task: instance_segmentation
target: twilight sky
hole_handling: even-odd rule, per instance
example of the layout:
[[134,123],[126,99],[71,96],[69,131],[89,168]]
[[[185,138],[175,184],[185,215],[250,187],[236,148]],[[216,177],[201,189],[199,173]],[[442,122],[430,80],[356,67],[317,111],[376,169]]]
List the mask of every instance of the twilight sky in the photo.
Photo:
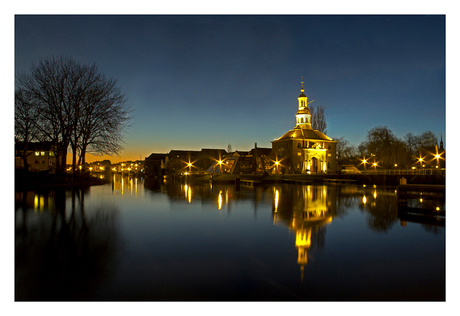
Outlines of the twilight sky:
[[172,149],[197,150],[204,148],[227,148],[229,142],[234,150],[250,150],[256,141],[259,147],[271,147],[271,141],[293,128],[302,76],[306,95],[315,107],[322,105],[325,109],[328,136],[334,138],[343,137],[356,146],[365,139],[368,130],[378,125],[387,126],[400,138],[409,132],[419,135],[428,130],[434,132],[439,142],[441,134],[446,148],[446,87],[445,83],[446,67],[445,15],[352,15],[200,15],[149,15],[145,16],[97,15],[80,16],[76,15],[16,15],[14,21],[14,42],[15,72],[27,71],[32,63],[54,55],[66,55],[82,63],[95,63],[101,72],[117,79],[132,108],[132,127],[127,130],[125,148],[120,157],[88,157],[89,161],[109,158],[112,162],[142,159],[154,152],[168,152]]

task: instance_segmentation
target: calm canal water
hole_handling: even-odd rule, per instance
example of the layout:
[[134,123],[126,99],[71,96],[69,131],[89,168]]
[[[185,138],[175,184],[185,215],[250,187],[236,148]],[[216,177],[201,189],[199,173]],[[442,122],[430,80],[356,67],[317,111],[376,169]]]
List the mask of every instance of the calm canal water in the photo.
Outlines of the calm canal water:
[[179,183],[152,183],[143,179],[115,175],[111,184],[79,190],[16,192],[15,215],[15,300],[120,301],[142,300],[146,301],[183,300],[222,301],[265,301],[304,300],[311,301],[378,300],[445,300],[445,227],[399,221],[394,187],[366,187],[354,185],[298,185],[284,184],[256,187],[213,185],[187,185]]

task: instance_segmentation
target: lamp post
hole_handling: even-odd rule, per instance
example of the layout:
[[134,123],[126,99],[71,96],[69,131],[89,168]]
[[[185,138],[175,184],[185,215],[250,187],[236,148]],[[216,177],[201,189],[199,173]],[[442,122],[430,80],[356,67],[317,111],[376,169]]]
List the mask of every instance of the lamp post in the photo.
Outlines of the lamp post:
[[218,161],[219,167],[219,173],[222,174],[222,161],[220,160]]

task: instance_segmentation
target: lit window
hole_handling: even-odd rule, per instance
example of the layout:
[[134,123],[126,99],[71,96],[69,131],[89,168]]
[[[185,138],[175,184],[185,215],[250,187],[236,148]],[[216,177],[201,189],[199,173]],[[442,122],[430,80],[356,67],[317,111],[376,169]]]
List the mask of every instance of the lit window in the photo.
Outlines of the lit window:
[[45,152],[43,150],[41,153],[41,156],[44,156],[45,154]]
[[40,153],[39,152],[35,152],[35,155],[38,156],[39,156]]

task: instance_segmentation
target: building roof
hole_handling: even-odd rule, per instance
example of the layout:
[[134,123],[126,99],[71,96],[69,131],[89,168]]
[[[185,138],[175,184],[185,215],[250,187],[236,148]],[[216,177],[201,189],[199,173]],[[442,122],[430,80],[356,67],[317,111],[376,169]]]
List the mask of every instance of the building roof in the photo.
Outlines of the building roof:
[[307,129],[299,128],[295,128],[284,134],[284,135],[274,141],[277,141],[289,139],[296,139],[315,140],[320,140],[333,141],[333,139],[318,131],[319,130]]
[[150,160],[161,160],[168,156],[168,154],[166,153],[153,153],[145,159]]

